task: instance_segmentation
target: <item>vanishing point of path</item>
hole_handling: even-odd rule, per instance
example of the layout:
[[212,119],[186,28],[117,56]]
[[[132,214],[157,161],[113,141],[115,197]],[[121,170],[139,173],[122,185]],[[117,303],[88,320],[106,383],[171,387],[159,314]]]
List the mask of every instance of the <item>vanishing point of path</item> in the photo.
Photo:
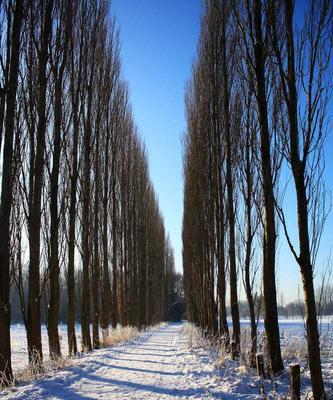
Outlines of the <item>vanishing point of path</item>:
[[155,330],[148,332],[132,342],[114,347],[98,350],[86,355],[72,367],[58,372],[53,376],[37,381],[30,385],[17,387],[10,397],[16,400],[57,399],[84,399],[117,399],[121,400],[130,399],[203,399],[218,398],[208,388],[216,388],[216,383],[212,382],[212,366],[209,361],[195,355],[187,348],[186,336],[182,334],[183,324],[170,324]]

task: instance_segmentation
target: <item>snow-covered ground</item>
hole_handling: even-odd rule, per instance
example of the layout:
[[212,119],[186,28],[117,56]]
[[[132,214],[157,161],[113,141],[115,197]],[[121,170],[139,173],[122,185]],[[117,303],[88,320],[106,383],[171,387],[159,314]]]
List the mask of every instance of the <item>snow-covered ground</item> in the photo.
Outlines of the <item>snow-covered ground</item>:
[[[288,371],[277,379],[262,382],[250,368],[246,368],[243,362],[235,362],[226,358],[222,364],[218,353],[201,342],[197,330],[188,324],[170,324],[147,332],[132,341],[116,346],[98,350],[74,360],[71,367],[55,372],[42,379],[18,386],[6,394],[2,393],[2,399],[32,400],[39,399],[188,399],[262,399],[261,393],[263,389],[269,398],[283,398],[288,392],[289,380]],[[286,364],[303,355],[301,350],[297,353],[296,349],[303,343],[304,333],[302,321],[286,321],[285,326],[282,322],[280,326]],[[323,365],[327,388],[333,395],[333,380],[332,333],[326,325],[327,332]],[[305,370],[302,374],[302,389],[304,394],[310,390],[309,372]],[[24,335],[22,335],[20,350],[14,356],[14,360],[22,359],[25,347]],[[22,330],[17,326],[14,332],[13,347],[17,345],[16,336]],[[61,328],[64,348],[66,343],[66,329]]]
[[[28,358],[27,347],[26,332],[23,324],[12,324],[11,327],[11,338],[12,358],[12,362],[13,370],[16,371],[28,365]],[[62,354],[67,357],[68,354],[67,327],[64,323],[59,326],[59,332]],[[45,325],[42,325],[42,339],[43,355],[46,360],[49,356],[48,339],[47,330]],[[79,324],[76,327],[76,334],[79,347],[81,342],[81,330]]]

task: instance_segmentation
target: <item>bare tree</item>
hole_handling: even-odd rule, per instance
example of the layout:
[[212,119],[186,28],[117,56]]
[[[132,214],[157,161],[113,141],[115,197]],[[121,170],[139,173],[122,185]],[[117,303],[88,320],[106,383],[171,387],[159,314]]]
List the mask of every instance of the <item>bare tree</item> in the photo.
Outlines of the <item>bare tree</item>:
[[59,188],[60,161],[62,149],[62,119],[63,84],[66,67],[70,35],[71,35],[72,19],[72,5],[70,1],[64,1],[56,4],[55,9],[55,13],[57,18],[55,35],[54,42],[54,53],[50,53],[51,63],[51,67],[54,83],[54,117],[53,152],[52,167],[50,179],[50,260],[49,270],[50,294],[48,312],[48,326],[49,346],[50,356],[58,358],[61,353],[58,329],[59,315],[59,279],[60,275],[59,254],[59,209],[58,204]]
[[251,364],[255,364],[255,356],[257,349],[257,322],[256,318],[254,286],[258,268],[254,263],[255,244],[255,236],[257,233],[260,220],[256,204],[261,204],[260,194],[260,184],[257,165],[258,144],[257,139],[257,123],[254,103],[255,101],[252,88],[243,87],[242,99],[237,102],[235,109],[239,110],[243,109],[246,110],[243,117],[239,115],[242,120],[238,166],[240,192],[242,196],[244,205],[244,217],[239,217],[239,230],[241,234],[241,246],[244,250],[241,262],[243,271],[243,281],[247,299],[249,310],[251,330],[251,339],[252,343],[251,350]]
[[235,244],[235,222],[234,199],[234,194],[233,159],[234,150],[232,147],[231,126],[230,109],[230,100],[231,78],[229,75],[230,67],[230,63],[233,63],[233,58],[227,59],[227,45],[231,43],[227,43],[227,34],[228,22],[231,18],[230,13],[230,4],[226,1],[222,1],[221,8],[221,29],[222,33],[221,42],[221,47],[222,55],[221,59],[223,90],[223,110],[224,134],[226,158],[226,180],[228,199],[228,206],[227,213],[228,217],[229,239],[228,243],[229,249],[230,290],[230,296],[231,310],[233,325],[233,337],[237,345],[237,352],[240,352],[240,328],[238,304],[237,283],[237,272]]
[[[46,109],[47,94],[49,49],[52,25],[53,0],[49,0],[40,4],[30,3],[27,12],[29,16],[26,36],[27,44],[27,58],[30,83],[27,82],[27,112],[31,114],[28,116],[30,149],[29,172],[28,213],[29,247],[29,287],[27,321],[27,331],[29,358],[30,363],[42,361],[41,325],[40,308],[41,293],[40,278],[41,224],[42,202],[42,190],[43,186],[47,120]],[[36,104],[33,98],[35,94],[31,84],[35,78],[38,82],[38,90]],[[35,71],[35,62],[38,63]]]
[[267,91],[268,75],[267,61],[268,51],[268,34],[265,30],[265,20],[264,5],[262,0],[246,0],[233,4],[235,20],[241,34],[244,59],[248,67],[249,75],[253,77],[258,114],[260,137],[260,163],[264,213],[263,222],[264,226],[263,245],[263,284],[265,316],[265,324],[271,368],[274,374],[283,370],[283,365],[281,354],[277,308],[275,273],[276,239],[275,197],[274,190],[275,185],[274,172],[276,164],[272,148],[275,138],[269,123],[269,96]]
[[92,260],[89,243],[90,239],[91,208],[90,198],[91,200],[91,172],[92,140],[93,130],[92,132],[93,114],[93,94],[96,87],[95,75],[96,73],[96,60],[97,42],[102,26],[105,10],[102,4],[95,1],[89,13],[85,10],[86,15],[91,18],[86,22],[89,33],[89,42],[86,44],[84,56],[84,70],[86,98],[83,114],[83,124],[84,128],[83,141],[83,157],[82,198],[82,247],[83,255],[82,259],[83,273],[82,313],[81,319],[82,339],[82,345],[84,349],[88,351],[92,349],[89,324],[90,324],[90,275]]
[[[12,25],[7,26],[10,43],[7,48],[7,58],[10,62],[4,97],[4,102],[6,110],[4,120],[4,145],[2,165],[1,193],[0,206],[0,328],[1,332],[0,353],[0,374],[4,377],[1,381],[4,384],[9,384],[13,379],[11,363],[10,334],[10,328],[11,312],[9,296],[10,290],[10,220],[13,196],[13,179],[14,161],[13,157],[14,149],[13,145],[14,141],[14,129],[19,66],[20,58],[20,41],[23,17],[24,1],[18,0],[13,4],[8,4],[8,12],[13,19]],[[0,12],[2,13],[2,4],[0,4]],[[1,146],[1,135],[0,137],[0,148]],[[2,132],[2,121],[0,121],[1,125]]]
[[[313,270],[324,222],[326,218],[325,199],[322,182],[322,167],[323,144],[328,101],[331,90],[329,68],[332,51],[332,33],[333,7],[330,1],[310,2],[301,31],[294,35],[294,3],[285,1],[276,4],[272,0],[269,4],[270,27],[271,39],[279,72],[282,97],[284,102],[281,112],[287,115],[287,126],[284,125],[284,155],[291,169],[295,186],[297,206],[299,252],[292,242],[282,208],[278,207],[279,213],[290,249],[300,267],[302,278],[306,310],[306,323],[309,361],[314,399],[324,399],[325,394],[321,368],[320,349],[315,294],[313,280]],[[307,97],[307,101],[304,106],[301,96]],[[284,23],[278,26],[277,22],[283,19]]]
[[73,355],[77,353],[77,345],[75,329],[75,261],[76,225],[78,202],[77,196],[78,192],[78,180],[79,176],[78,165],[79,138],[80,134],[80,106],[82,89],[83,61],[84,30],[82,26],[84,21],[79,10],[75,15],[70,43],[70,64],[69,68],[70,78],[70,94],[72,114],[72,139],[70,159],[70,188],[68,234],[68,256],[67,279],[68,304],[67,321],[67,330],[68,336],[69,354]]

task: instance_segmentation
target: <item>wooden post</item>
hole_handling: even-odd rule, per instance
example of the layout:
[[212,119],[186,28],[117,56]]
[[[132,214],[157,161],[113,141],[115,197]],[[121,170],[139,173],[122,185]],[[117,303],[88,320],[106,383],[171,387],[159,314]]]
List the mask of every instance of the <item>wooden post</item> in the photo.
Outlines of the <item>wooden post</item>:
[[291,364],[290,367],[290,394],[291,400],[300,400],[300,365],[298,364]]
[[265,371],[264,361],[264,358],[262,353],[257,353],[255,357],[256,360],[256,364],[257,374],[263,378],[267,377],[266,376]]

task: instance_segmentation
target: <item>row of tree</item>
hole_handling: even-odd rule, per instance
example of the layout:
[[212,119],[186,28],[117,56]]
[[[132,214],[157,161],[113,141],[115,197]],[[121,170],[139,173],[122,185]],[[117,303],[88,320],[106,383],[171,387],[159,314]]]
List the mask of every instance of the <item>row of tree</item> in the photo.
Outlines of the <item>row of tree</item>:
[[[183,276],[175,272],[174,267],[168,260],[170,256],[173,257],[171,252],[166,254],[165,288],[164,299],[164,308],[165,312],[164,317],[164,321],[179,321],[186,318],[186,309],[184,301],[183,282]],[[288,303],[278,303],[278,315],[287,318],[303,319],[305,315],[305,306],[303,301],[299,300]],[[60,301],[59,320],[61,324],[67,322],[68,308],[68,301],[67,280],[65,276],[61,274],[60,279]],[[11,310],[11,322],[19,324],[24,323],[21,307],[19,294],[15,288],[11,292],[10,296]],[[320,292],[316,296],[318,317],[333,315],[333,301],[332,296],[320,299]],[[81,301],[82,297],[80,285],[77,285],[75,296],[75,322],[80,324],[81,310]],[[248,302],[241,299],[238,303],[240,319],[249,319],[250,315]],[[42,297],[41,318],[42,324],[47,323],[47,302],[46,291],[44,291]],[[262,296],[256,296],[255,309],[255,314],[257,318],[264,318],[262,306],[263,302]],[[24,291],[28,294],[28,282],[26,278],[24,285]],[[227,306],[227,314],[230,315],[230,306]],[[76,275],[75,281],[79,281],[80,277]],[[75,274],[78,275],[80,271],[76,269]],[[328,289],[332,292],[332,287]]]
[[60,304],[60,283],[65,279],[67,286],[67,321],[69,353],[74,355],[78,350],[75,328],[75,311],[79,312],[82,334],[82,349],[89,351],[100,346],[100,326],[106,334],[110,325],[129,324],[141,328],[165,319],[166,278],[174,272],[172,250],[165,234],[163,221],[149,175],[147,155],[133,120],[126,81],[122,77],[118,31],[110,14],[108,2],[103,0],[0,0],[1,29],[0,34],[0,80],[1,84],[0,123],[1,179],[0,228],[0,372],[4,384],[12,381],[10,334],[10,287],[17,289],[27,336],[29,362],[42,366],[41,307],[44,299],[50,356],[54,358],[61,356],[58,328]]
[[[322,376],[315,293],[313,281],[315,261],[323,226],[327,213],[323,180],[323,147],[328,121],[328,107],[332,86],[332,52],[333,6],[330,0],[299,2],[284,0],[207,0],[202,18],[196,61],[193,66],[192,78],[188,84],[185,99],[187,118],[187,130],[184,141],[184,179],[183,256],[185,294],[189,318],[213,335],[222,334],[227,344],[230,338],[226,309],[227,278],[229,278],[230,304],[232,320],[232,337],[240,352],[240,331],[237,283],[242,279],[247,297],[251,322],[252,354],[256,352],[257,337],[256,316],[257,297],[262,294],[256,290],[257,273],[262,272],[262,291],[268,352],[272,373],[278,373],[284,368],[281,356],[275,273],[278,226],[280,222],[290,249],[300,269],[304,292],[308,351],[314,399],[326,398]],[[294,195],[297,215],[297,235],[292,231],[285,213],[290,204],[283,206],[282,198],[286,190]],[[287,189],[281,176],[291,183]],[[295,6],[300,17],[295,17]]]
[[[162,294],[164,321],[178,321],[185,316],[185,310],[182,275],[175,271],[174,258],[173,252],[167,238],[165,253],[164,290]],[[60,273],[59,280],[59,324],[67,324],[68,308],[68,282],[66,273]],[[11,315],[11,324],[24,324],[24,315],[21,308],[20,294],[14,285],[10,293]],[[76,268],[74,272],[74,282],[79,283],[75,285],[74,320],[76,324],[80,324],[81,318],[82,285],[80,284],[82,277],[80,268]],[[42,324],[47,324],[48,310],[48,295],[47,286],[42,290],[41,305],[41,320]],[[23,282],[23,291],[27,296],[28,290],[28,277],[26,273]],[[120,310],[119,319],[120,323],[122,310]],[[66,267],[62,271],[66,272]],[[112,280],[112,272],[110,275]]]

